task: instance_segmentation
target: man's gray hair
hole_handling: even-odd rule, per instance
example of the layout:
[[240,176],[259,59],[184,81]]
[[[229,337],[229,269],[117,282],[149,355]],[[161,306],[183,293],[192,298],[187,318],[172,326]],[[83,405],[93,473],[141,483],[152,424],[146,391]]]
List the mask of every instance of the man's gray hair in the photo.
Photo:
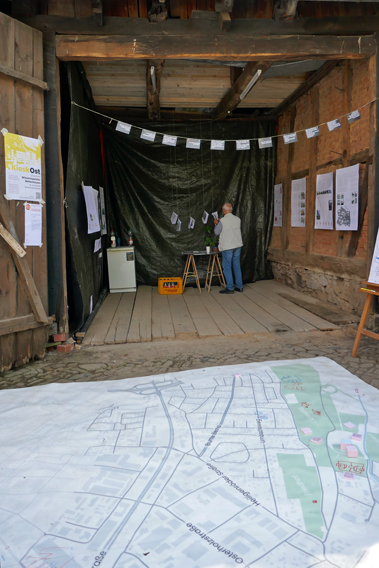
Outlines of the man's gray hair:
[[225,203],[222,207],[222,209],[227,211],[231,212],[232,210],[233,209],[231,204],[229,203]]

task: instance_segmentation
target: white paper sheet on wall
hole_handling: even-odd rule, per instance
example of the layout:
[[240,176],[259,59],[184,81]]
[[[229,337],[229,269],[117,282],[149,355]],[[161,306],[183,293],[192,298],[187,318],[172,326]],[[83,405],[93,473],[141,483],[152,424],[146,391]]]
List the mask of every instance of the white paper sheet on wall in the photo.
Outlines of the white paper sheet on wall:
[[42,205],[33,203],[24,203],[25,219],[25,235],[24,242],[25,246],[41,246],[42,242]]
[[340,169],[336,171],[336,201],[335,206],[336,230],[354,231],[358,229],[359,195],[359,164],[356,165]]
[[274,186],[274,226],[278,227],[282,227],[282,217],[283,195],[283,184],[278,184]]
[[329,172],[329,173],[317,175],[316,188],[315,220],[315,229],[324,229],[333,230],[333,177],[333,172]]
[[379,229],[378,232],[374,252],[371,265],[370,274],[368,280],[370,283],[377,284],[379,285]]
[[306,178],[302,178],[298,180],[293,180],[291,186],[291,227],[306,227]]
[[88,226],[88,235],[100,231],[100,225],[98,211],[98,191],[90,186],[86,186],[82,183],[82,187],[86,205]]

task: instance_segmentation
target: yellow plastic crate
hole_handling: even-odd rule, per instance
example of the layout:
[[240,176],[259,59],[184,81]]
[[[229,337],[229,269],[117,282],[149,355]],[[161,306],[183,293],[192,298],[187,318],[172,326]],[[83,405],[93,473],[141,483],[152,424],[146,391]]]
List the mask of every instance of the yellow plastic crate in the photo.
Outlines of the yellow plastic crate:
[[158,279],[158,290],[159,294],[165,295],[182,294],[183,292],[183,281],[182,277],[177,277],[167,278],[163,277]]

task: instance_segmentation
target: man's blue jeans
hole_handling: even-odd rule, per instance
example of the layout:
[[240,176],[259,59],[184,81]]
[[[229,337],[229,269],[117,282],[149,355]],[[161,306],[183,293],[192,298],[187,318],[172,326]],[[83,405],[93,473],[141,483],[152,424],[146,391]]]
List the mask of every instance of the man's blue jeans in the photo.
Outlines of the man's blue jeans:
[[233,270],[235,279],[236,287],[242,289],[243,285],[241,269],[240,265],[240,261],[241,247],[238,248],[224,251],[222,251],[223,269],[224,274],[226,281],[226,288],[230,290],[234,290],[232,268]]

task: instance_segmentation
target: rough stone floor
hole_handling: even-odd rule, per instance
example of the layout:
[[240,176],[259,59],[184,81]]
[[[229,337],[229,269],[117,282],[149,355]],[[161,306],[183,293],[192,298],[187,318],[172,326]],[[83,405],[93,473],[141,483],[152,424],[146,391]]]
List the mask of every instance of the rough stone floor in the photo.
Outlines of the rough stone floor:
[[0,389],[27,387],[55,382],[84,382],[130,378],[221,365],[235,365],[237,372],[239,364],[277,360],[305,358],[320,356],[328,357],[374,387],[379,388],[379,342],[363,336],[357,358],[353,359],[351,353],[355,333],[352,329],[346,328],[335,331],[299,333],[263,334],[252,336],[243,336],[173,341],[116,345],[105,345],[100,347],[84,346],[67,354],[52,352],[48,353],[45,358],[18,369],[0,373]]

